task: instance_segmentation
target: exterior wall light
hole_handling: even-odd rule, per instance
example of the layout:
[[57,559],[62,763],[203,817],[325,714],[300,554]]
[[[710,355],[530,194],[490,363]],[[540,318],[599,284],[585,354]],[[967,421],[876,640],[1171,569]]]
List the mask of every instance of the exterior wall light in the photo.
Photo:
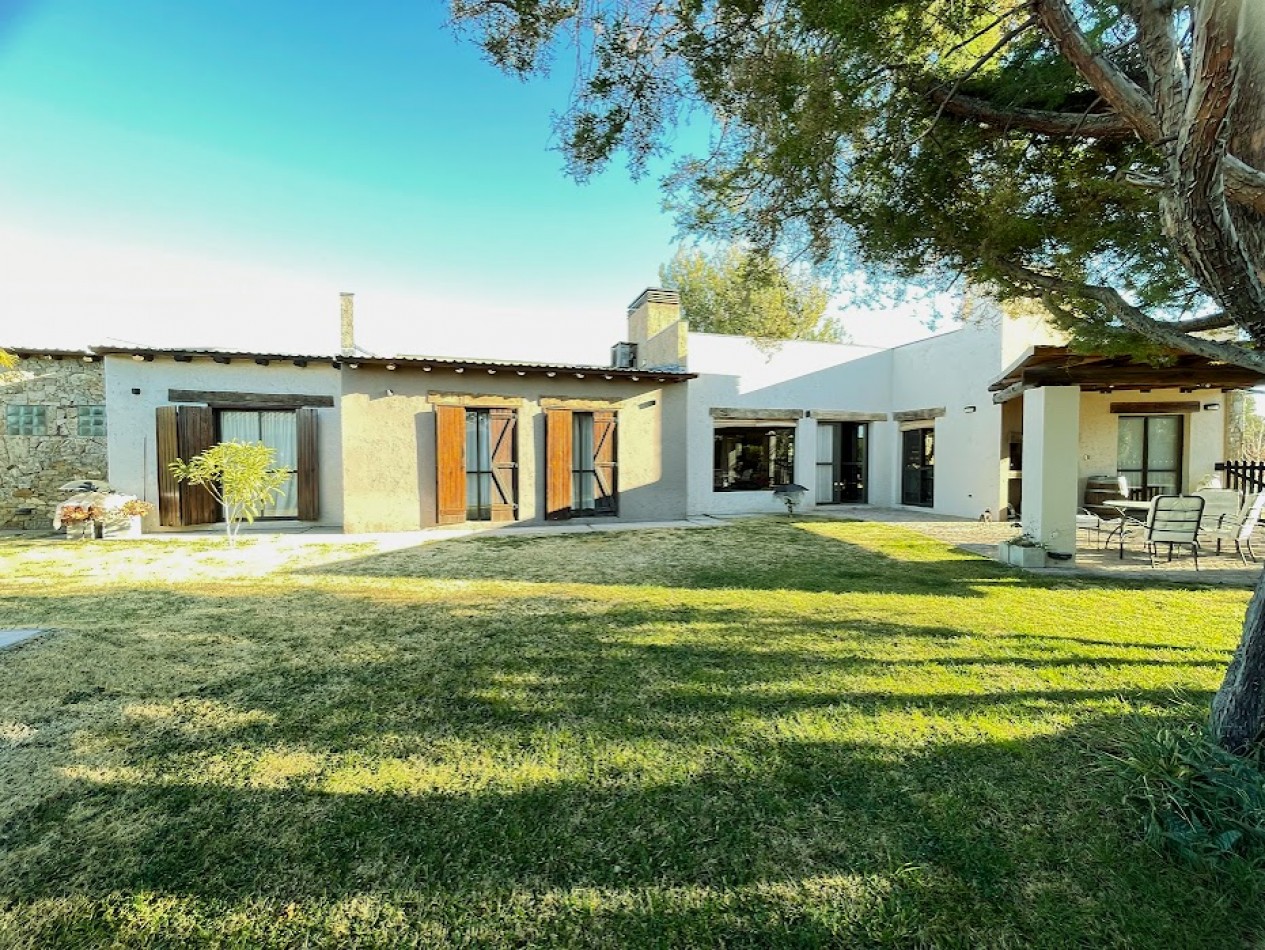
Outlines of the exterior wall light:
[[969,414],[977,412],[977,407],[973,405],[968,406],[964,407],[964,412]]
[[1219,411],[1222,405],[1218,402],[1204,403],[1202,409],[1209,411]]

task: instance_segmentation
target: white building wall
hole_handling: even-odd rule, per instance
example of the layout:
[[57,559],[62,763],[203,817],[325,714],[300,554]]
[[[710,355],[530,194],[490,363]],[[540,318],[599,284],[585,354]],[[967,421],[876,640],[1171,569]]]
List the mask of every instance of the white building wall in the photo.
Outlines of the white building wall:
[[[772,350],[762,350],[750,338],[712,334],[689,333],[689,369],[700,376],[688,383],[685,448],[688,458],[690,514],[770,513],[784,510],[768,491],[713,492],[713,422],[711,408],[750,409],[758,416],[758,410],[779,409],[885,412],[888,400],[890,351],[850,345],[787,341]],[[796,422],[794,479],[810,489],[803,507],[815,506],[816,422],[809,416]],[[870,452],[879,458],[888,455],[884,423],[872,423]],[[887,485],[880,468],[871,467],[871,504],[890,504],[886,493],[874,494],[874,487]]]
[[[322,523],[342,524],[343,510],[340,415],[337,407],[340,390],[339,373],[328,363],[312,362],[301,368],[289,363],[274,362],[265,366],[242,360],[220,365],[208,357],[196,357],[184,364],[159,355],[151,362],[135,361],[129,356],[105,356],[105,380],[108,438],[108,479],[114,488],[157,504],[156,408],[171,404],[167,393],[172,389],[332,396],[336,408],[318,410],[319,497]],[[158,526],[156,512],[147,527]]]

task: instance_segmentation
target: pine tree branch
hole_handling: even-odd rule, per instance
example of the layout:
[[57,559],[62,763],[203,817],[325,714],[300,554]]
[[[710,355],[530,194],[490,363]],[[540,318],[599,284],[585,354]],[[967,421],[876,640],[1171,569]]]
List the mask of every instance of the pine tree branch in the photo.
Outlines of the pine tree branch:
[[999,106],[983,98],[954,93],[938,88],[926,93],[946,114],[1008,129],[1018,129],[1056,137],[1114,139],[1134,138],[1136,133],[1132,126],[1116,113],[1074,113]]
[[1195,336],[1173,324],[1157,320],[1138,307],[1131,304],[1115,289],[1062,278],[1009,262],[994,262],[994,267],[1017,287],[1031,292],[1050,293],[1069,301],[1091,302],[1099,305],[1126,327],[1153,341],[1213,360],[1265,372],[1265,355],[1240,345],[1205,339]]

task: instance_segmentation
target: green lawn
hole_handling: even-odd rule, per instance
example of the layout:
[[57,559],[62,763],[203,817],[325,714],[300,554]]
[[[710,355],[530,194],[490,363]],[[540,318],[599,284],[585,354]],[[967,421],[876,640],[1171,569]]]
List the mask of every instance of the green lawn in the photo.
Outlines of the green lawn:
[[1244,870],[1194,871],[1147,849],[1102,754],[1165,722],[1199,718],[1232,650],[1248,592],[1034,578],[901,530],[875,524],[765,521],[711,529],[461,540],[383,555],[366,546],[279,547],[251,540],[234,556],[215,542],[0,542],[0,627],[52,626],[54,637],[0,655],[0,946],[528,946],[1257,946],[1265,936],[1265,877]]

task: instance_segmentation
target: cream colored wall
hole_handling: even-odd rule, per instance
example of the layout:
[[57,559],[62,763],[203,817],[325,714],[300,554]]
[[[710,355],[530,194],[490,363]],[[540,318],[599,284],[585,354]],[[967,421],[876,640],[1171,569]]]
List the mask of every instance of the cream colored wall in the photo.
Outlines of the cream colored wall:
[[[1081,428],[1080,432],[1079,497],[1083,499],[1086,478],[1097,475],[1116,475],[1119,415],[1110,412],[1111,404],[1123,402],[1192,402],[1225,404],[1221,394],[1182,393],[1175,388],[1142,394],[1134,392],[1098,393],[1082,393],[1080,406]],[[1225,459],[1225,424],[1223,411],[1202,410],[1185,415],[1183,458],[1183,489],[1191,491],[1203,477],[1214,473],[1214,464]]]
[[502,371],[493,376],[484,371],[459,374],[451,370],[408,368],[394,370],[365,366],[344,370],[341,404],[343,423],[344,524],[347,531],[409,530],[436,524],[436,467],[434,407],[429,398],[430,393],[471,394],[520,399],[517,434],[519,521],[539,521],[544,515],[545,425],[541,399],[614,400],[617,412],[619,519],[628,521],[673,520],[685,516],[686,482],[684,446],[669,433],[684,431],[684,386],[530,375],[522,377]]
[[[136,361],[122,354],[104,357],[108,429],[107,449],[110,484],[118,490],[157,503],[158,493],[155,435],[157,407],[170,404],[169,389],[297,394],[331,396],[336,407],[318,409],[318,485],[321,523],[338,525],[343,519],[342,446],[338,408],[339,374],[329,363],[310,362],[305,368],[278,361],[265,366],[244,359],[221,365],[209,357],[195,357],[186,364],[161,355],[152,361]],[[159,526],[156,512],[147,519],[149,529]]]

